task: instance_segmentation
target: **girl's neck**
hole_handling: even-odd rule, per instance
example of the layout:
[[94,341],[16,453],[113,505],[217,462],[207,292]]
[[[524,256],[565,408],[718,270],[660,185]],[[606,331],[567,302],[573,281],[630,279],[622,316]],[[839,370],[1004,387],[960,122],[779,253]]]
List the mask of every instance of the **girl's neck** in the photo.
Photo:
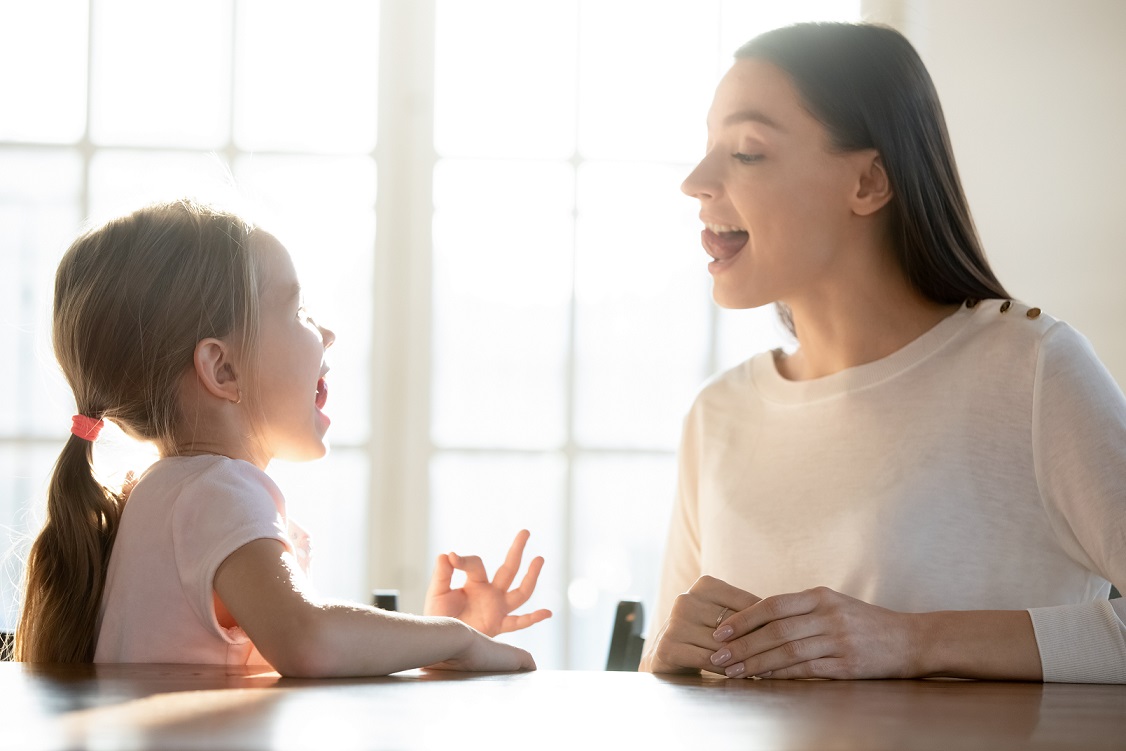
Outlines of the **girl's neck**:
[[159,454],[161,458],[205,456],[223,456],[227,458],[249,462],[264,471],[270,459],[257,455],[251,451],[235,449],[229,446],[215,445],[211,446],[197,442],[190,444],[168,447],[161,450]]

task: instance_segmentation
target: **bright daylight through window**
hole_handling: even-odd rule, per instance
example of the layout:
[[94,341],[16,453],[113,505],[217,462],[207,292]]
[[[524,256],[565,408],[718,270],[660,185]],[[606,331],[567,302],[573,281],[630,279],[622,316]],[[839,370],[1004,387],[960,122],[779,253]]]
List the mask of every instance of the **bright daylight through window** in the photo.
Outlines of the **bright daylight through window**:
[[[603,668],[616,601],[639,598],[652,609],[675,480],[674,455],[683,414],[705,377],[785,340],[771,310],[721,312],[711,303],[694,203],[678,187],[702,151],[709,96],[737,46],[762,30],[798,20],[858,18],[860,0],[487,0],[328,0],[314,4],[265,0],[198,0],[188,5],[131,0],[1,1],[0,71],[0,102],[0,255],[3,259],[0,388],[10,397],[0,419],[0,631],[15,626],[22,558],[42,519],[45,483],[74,408],[51,354],[49,320],[53,270],[64,247],[86,221],[182,193],[234,203],[277,234],[293,253],[312,310],[338,334],[330,358],[331,453],[316,463],[269,468],[315,543],[313,581],[326,595],[369,601],[371,587],[399,587],[404,607],[419,609],[433,557],[440,551],[481,554],[494,569],[518,529],[533,531],[528,553],[548,559],[531,606],[551,608],[554,619],[504,639],[532,649],[541,668]],[[109,428],[97,456],[110,483],[152,457]]]

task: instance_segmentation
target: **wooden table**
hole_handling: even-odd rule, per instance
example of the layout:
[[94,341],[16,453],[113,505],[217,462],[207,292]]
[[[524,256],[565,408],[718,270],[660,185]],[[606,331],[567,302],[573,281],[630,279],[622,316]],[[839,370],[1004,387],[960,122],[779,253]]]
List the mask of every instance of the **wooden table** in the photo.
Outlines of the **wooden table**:
[[41,665],[0,662],[0,749],[90,748],[95,749],[226,749],[467,748],[510,749],[566,748],[587,751],[610,748],[714,750],[719,749],[813,749],[817,751],[897,749],[1126,749],[1126,686],[940,681],[880,681],[858,682],[726,680],[709,677],[665,677],[634,673],[545,671],[521,674],[479,675],[414,671],[378,679],[295,680],[239,668],[175,665]]

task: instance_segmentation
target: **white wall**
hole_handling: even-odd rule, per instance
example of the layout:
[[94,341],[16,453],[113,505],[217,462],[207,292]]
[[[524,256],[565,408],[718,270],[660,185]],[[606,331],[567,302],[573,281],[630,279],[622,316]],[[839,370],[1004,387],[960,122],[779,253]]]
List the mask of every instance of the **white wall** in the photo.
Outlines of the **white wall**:
[[1126,388],[1126,2],[1120,0],[871,0],[865,3],[865,18],[894,25],[912,40],[933,76],[945,111],[960,172],[989,259],[1011,294],[1069,322],[1087,336],[1120,385]]

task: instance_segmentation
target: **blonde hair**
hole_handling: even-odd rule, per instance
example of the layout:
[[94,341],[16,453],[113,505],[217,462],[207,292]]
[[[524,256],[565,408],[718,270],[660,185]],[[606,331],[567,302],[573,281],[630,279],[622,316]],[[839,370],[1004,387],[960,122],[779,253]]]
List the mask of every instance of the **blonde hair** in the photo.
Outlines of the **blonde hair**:
[[[73,392],[78,414],[113,421],[129,435],[164,448],[176,445],[183,420],[177,396],[180,380],[193,366],[195,345],[203,338],[239,337],[242,352],[252,351],[257,338],[259,272],[249,245],[253,225],[233,213],[185,199],[144,208],[81,235],[64,254],[56,275],[53,314],[54,352]],[[25,592],[15,640],[15,659],[33,662],[89,662],[94,655],[98,614],[110,554],[126,496],[101,484],[94,474],[91,442],[71,435],[60,454],[49,483],[46,522],[30,550],[25,577]]]

